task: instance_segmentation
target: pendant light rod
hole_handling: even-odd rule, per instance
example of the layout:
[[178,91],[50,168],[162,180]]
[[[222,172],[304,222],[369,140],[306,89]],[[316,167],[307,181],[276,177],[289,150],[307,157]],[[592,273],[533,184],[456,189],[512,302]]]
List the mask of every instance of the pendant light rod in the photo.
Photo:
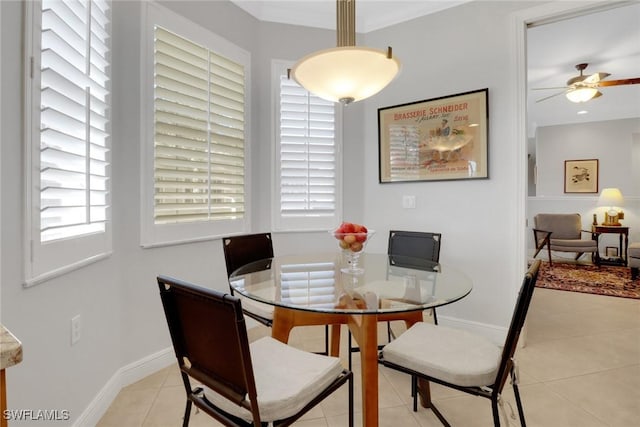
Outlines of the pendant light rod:
[[336,4],[337,36],[337,47],[351,46],[355,46],[355,0],[337,0]]

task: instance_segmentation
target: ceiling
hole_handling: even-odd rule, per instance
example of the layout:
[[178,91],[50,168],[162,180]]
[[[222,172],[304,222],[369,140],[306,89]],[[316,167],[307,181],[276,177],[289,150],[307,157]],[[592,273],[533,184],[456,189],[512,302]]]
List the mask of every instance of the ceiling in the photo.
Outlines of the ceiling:
[[[530,90],[534,88],[563,87],[569,78],[579,75],[574,65],[581,63],[590,64],[583,74],[588,75],[598,72],[606,72],[612,74],[605,80],[614,80],[640,77],[640,2],[634,2],[624,6],[530,28],[527,33],[528,105],[529,127],[541,126],[640,117],[640,84],[620,86],[612,86],[601,88],[602,96],[585,103],[572,103],[563,95],[536,103],[536,100],[563,91],[561,90]],[[578,111],[589,111],[585,114],[577,115]]]
[[[234,3],[258,19],[263,21],[283,23],[330,29],[336,29],[336,0],[230,0]],[[415,0],[411,1],[403,0],[356,0],[356,30],[360,33],[365,33],[433,13],[471,1],[472,0]]]
[[[611,74],[607,80],[640,77],[640,2],[634,1],[621,6],[530,28],[527,35],[528,99],[528,114],[530,135],[537,126],[541,126],[640,117],[640,85],[606,87],[601,89],[603,96],[585,103],[576,104],[569,101],[562,94],[536,104],[536,100],[563,90],[531,90],[531,88],[563,87],[568,79],[579,74],[574,65],[580,63],[590,63],[584,74],[606,72]],[[231,0],[259,20],[331,29],[335,29],[335,0]],[[463,4],[471,0],[416,0],[412,1],[396,0],[356,0],[356,28],[359,33],[365,33]],[[578,115],[578,110],[588,112]]]

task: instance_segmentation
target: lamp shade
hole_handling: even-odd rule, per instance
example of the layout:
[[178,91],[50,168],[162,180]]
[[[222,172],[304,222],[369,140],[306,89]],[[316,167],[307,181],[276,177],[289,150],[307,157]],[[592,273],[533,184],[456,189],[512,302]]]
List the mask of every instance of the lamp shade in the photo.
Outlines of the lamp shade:
[[598,206],[613,207],[622,207],[624,204],[624,200],[622,194],[618,188],[604,188],[601,192],[598,201]]
[[566,97],[572,102],[577,103],[584,102],[588,101],[596,96],[598,92],[598,90],[594,88],[585,87],[581,87],[570,91],[566,93]]
[[291,74],[296,82],[312,93],[324,99],[345,104],[367,98],[379,92],[395,78],[400,69],[400,62],[386,51],[371,48],[351,46],[342,46],[318,51],[306,56],[298,61],[291,70]]

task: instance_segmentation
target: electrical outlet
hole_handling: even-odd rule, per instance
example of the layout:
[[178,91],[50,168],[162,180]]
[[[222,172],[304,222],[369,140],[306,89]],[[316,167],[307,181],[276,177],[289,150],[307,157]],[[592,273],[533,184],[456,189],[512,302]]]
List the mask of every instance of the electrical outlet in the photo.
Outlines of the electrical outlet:
[[71,319],[71,345],[75,344],[80,340],[81,336],[82,325],[81,324],[81,316],[78,314]]

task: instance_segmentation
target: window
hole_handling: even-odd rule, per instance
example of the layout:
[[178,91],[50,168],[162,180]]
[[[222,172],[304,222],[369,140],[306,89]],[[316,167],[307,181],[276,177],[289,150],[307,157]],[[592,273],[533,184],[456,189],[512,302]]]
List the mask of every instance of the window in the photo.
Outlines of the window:
[[276,148],[276,172],[274,194],[274,230],[309,230],[328,229],[338,224],[341,214],[341,186],[340,125],[337,112],[339,108],[336,104],[313,95],[286,76],[287,64],[276,61],[273,68],[274,85],[277,89]]
[[147,162],[143,184],[144,201],[143,214],[143,246],[150,246],[207,239],[245,230],[247,214],[245,171],[247,104],[246,86],[249,55],[221,38],[158,5],[147,5],[147,50],[150,54],[150,61],[144,71],[147,90],[146,103],[151,113],[143,150],[143,160]]
[[105,0],[79,1],[43,0],[39,2],[27,2],[28,21],[26,38],[28,47],[27,122],[27,218],[27,245],[26,284],[31,285],[107,256],[111,250],[110,221],[110,66],[110,2]]

